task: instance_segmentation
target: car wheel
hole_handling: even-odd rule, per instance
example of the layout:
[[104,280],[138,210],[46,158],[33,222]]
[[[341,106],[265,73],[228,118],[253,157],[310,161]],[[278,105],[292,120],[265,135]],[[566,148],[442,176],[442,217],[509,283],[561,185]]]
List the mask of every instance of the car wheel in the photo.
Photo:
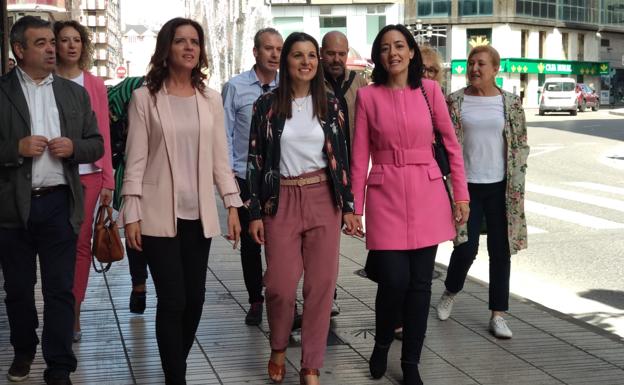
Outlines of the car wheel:
[[575,108],[574,110],[570,110],[570,114],[571,116],[575,116],[577,115],[577,111]]
[[600,104],[600,102],[601,101],[597,100],[596,101],[593,107],[592,106],[592,111],[598,111],[600,107],[599,108]]
[[542,116],[546,115],[545,114],[545,111],[541,109],[539,111],[539,115]]
[[581,112],[585,112],[587,108],[586,102],[587,101],[583,100],[580,105],[579,107],[579,111]]

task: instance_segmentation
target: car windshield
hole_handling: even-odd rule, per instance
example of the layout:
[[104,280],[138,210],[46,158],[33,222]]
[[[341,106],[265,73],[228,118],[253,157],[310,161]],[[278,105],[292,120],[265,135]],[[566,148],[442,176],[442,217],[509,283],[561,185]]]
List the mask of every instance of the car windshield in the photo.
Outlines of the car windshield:
[[575,83],[563,82],[548,82],[544,85],[544,89],[547,91],[554,92],[565,92],[574,91],[575,87]]

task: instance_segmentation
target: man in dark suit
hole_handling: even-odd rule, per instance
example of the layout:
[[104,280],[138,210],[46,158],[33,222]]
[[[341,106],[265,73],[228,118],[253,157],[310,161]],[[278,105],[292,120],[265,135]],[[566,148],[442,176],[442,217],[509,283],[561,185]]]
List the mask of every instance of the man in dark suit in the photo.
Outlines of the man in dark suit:
[[5,300],[11,335],[10,340],[14,350],[14,360],[7,374],[9,380],[15,382],[23,381],[28,377],[39,340],[37,334],[38,320],[34,296],[34,286],[36,282],[36,255],[39,259],[44,306],[44,321],[42,337],[42,352],[47,365],[44,376],[47,385],[71,385],[69,376],[76,368],[77,362],[72,350],[72,337],[74,317],[74,298],[72,292],[76,247],[76,239],[83,216],[83,199],[77,164],[94,162],[104,154],[103,143],[86,91],[72,82],[52,75],[55,65],[55,38],[49,22],[28,15],[16,22],[11,29],[10,42],[17,64],[16,68],[0,78],[0,251],[6,294]]

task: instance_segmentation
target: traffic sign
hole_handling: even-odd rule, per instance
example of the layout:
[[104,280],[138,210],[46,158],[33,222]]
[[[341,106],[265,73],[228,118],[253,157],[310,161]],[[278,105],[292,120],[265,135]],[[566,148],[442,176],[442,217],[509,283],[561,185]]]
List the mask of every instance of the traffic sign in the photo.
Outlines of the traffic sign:
[[123,66],[118,66],[116,70],[116,74],[118,78],[123,78],[126,76],[127,72],[126,68]]

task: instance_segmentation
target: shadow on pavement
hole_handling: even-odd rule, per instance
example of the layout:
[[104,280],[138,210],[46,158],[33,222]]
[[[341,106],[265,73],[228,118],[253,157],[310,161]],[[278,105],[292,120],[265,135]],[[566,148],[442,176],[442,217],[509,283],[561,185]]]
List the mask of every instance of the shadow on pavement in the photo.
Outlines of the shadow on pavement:
[[595,136],[604,138],[624,141],[624,118],[612,119],[581,120],[582,124],[572,124],[576,117],[570,117],[570,120],[560,121],[550,121],[546,120],[527,122],[527,127],[538,127],[554,129],[569,132]]
[[616,308],[620,310],[624,310],[624,291],[613,290],[597,289],[592,289],[583,292],[577,293],[580,297],[600,302],[606,305]]

